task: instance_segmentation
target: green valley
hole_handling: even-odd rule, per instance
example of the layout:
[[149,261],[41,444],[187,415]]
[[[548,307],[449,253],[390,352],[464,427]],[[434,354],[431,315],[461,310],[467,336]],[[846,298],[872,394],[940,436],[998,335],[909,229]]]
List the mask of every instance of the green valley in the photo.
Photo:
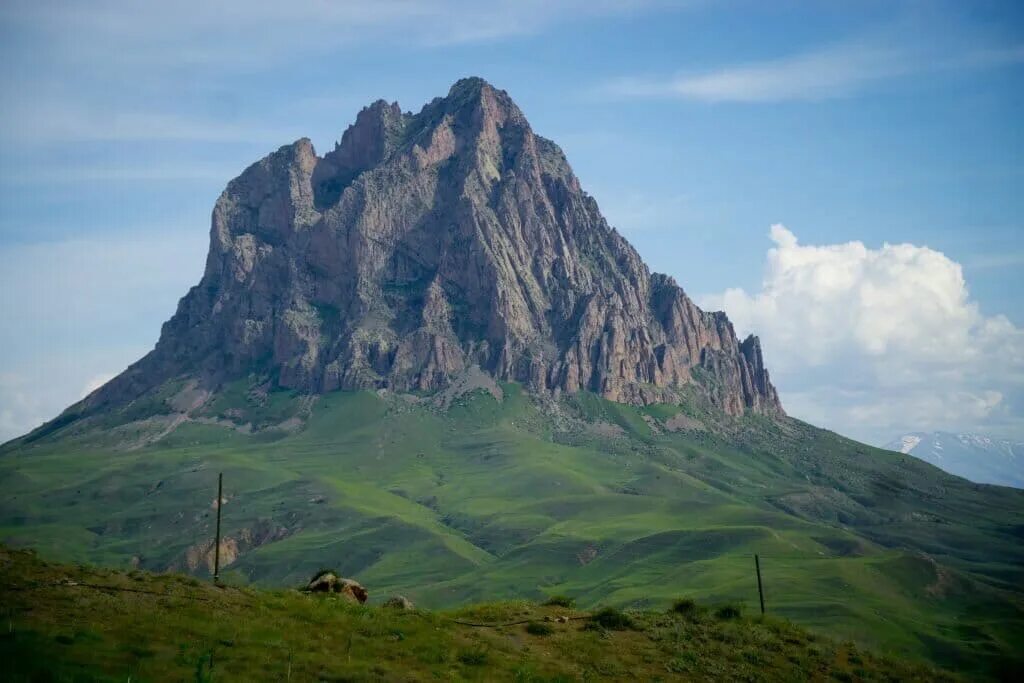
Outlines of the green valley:
[[[225,473],[223,576],[230,585],[298,586],[320,567],[333,567],[369,587],[372,603],[398,592],[429,609],[566,594],[583,609],[601,605],[661,611],[682,594],[707,603],[742,602],[752,614],[758,605],[753,555],[761,557],[768,613],[835,638],[977,674],[1020,670],[1024,640],[1024,491],[972,484],[905,455],[871,448],[789,418],[730,417],[695,396],[683,405],[628,406],[587,394],[545,400],[530,396],[513,383],[465,393],[444,399],[387,392],[332,392],[313,398],[287,391],[260,392],[257,378],[235,382],[187,418],[173,408],[188,387],[166,386],[102,419],[55,426],[6,445],[0,455],[0,540],[37,549],[47,559],[210,576],[217,472]],[[150,418],[128,421],[143,401]]]

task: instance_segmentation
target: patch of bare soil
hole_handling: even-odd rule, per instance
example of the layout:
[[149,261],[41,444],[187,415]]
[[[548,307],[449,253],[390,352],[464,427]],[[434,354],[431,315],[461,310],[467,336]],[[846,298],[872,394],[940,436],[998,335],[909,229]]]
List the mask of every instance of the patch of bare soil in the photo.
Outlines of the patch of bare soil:
[[491,376],[483,372],[478,365],[473,365],[453,380],[448,387],[435,395],[432,400],[435,405],[446,410],[456,398],[482,388],[489,393],[499,402],[503,401],[504,395],[502,389]]

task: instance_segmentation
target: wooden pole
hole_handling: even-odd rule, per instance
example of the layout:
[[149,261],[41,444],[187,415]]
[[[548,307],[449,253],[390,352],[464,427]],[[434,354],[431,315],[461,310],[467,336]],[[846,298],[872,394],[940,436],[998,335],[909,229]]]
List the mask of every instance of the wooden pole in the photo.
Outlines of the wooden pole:
[[765,608],[763,591],[762,580],[759,561],[759,556],[755,553],[755,565],[757,577],[761,614],[765,615]]
[[216,526],[215,549],[214,583],[219,582],[220,547],[221,525],[221,510],[223,498],[222,492],[223,476],[221,472],[218,477],[218,490],[216,502]]

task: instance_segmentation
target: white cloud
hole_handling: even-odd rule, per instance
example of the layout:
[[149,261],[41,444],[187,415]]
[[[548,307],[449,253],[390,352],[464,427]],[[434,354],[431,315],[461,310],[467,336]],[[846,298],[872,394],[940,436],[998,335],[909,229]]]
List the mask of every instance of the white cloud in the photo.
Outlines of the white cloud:
[[70,164],[65,161],[61,163],[53,163],[13,168],[8,173],[0,172],[0,183],[9,186],[18,186],[42,184],[70,184],[108,182],[112,183],[186,181],[208,181],[220,184],[237,175],[241,169],[226,164],[186,163],[164,163],[148,165],[82,164]]
[[1005,251],[1000,253],[980,254],[974,256],[968,259],[965,265],[970,269],[997,269],[1024,266],[1024,252]]
[[[0,52],[9,68],[0,71],[0,85],[7,96],[0,119],[0,141],[12,145],[47,143],[121,141],[263,142],[280,146],[306,133],[292,119],[279,117],[269,126],[268,107],[283,115],[289,103],[276,101],[235,115],[195,111],[195,104],[205,96],[214,96],[223,106],[252,74],[290,64],[297,84],[313,63],[346,62],[338,53],[355,48],[386,51],[494,41],[536,34],[563,23],[682,3],[669,0],[502,0],[479,2],[472,0],[291,0],[285,3],[268,0],[181,0],[176,2],[140,4],[129,0],[98,0],[89,3],[12,0],[0,3],[0,47],[9,36],[7,49]],[[282,92],[288,85],[270,82],[262,85]],[[192,93],[199,88],[203,96],[177,97],[177,93]],[[192,113],[167,111],[178,106]]]
[[997,432],[1018,436],[1024,433],[1024,332],[1002,315],[984,316],[970,297],[961,266],[937,250],[908,244],[886,244],[874,250],[859,242],[819,246],[802,245],[784,225],[772,225],[770,235],[775,245],[769,252],[761,290],[752,294],[738,288],[702,298],[703,306],[726,310],[741,331],[761,334],[770,366],[790,413],[861,438],[883,441],[896,432],[942,428]]
[[203,120],[169,113],[118,110],[109,103],[98,104],[33,98],[14,102],[5,108],[2,119],[5,124],[0,133],[0,140],[13,144],[40,142],[54,143],[119,141],[124,142],[156,141],[233,142],[260,142],[283,144],[301,136],[295,127],[284,126],[280,128],[254,125],[248,122]]
[[155,65],[189,66],[213,63],[240,65],[264,64],[273,59],[323,53],[342,46],[376,43],[429,46],[482,42],[536,33],[554,24],[588,17],[623,13],[655,5],[677,5],[683,3],[651,0],[495,0],[487,2],[472,0],[291,0],[286,3],[269,0],[181,0],[171,3],[148,3],[142,6],[128,0],[98,0],[87,5],[71,2],[43,3],[13,0],[0,6],[0,22],[16,28],[40,30],[69,57],[81,60],[124,63],[128,53],[134,66],[145,68]]
[[[142,345],[126,345],[116,340],[107,348],[95,348],[78,351],[71,348],[50,349],[49,353],[19,358],[16,362],[4,361],[4,372],[0,373],[0,444],[24,434],[55,417],[65,408],[81,399],[85,388],[99,381],[104,375],[89,376],[100,367],[119,372],[149,349]],[[112,372],[105,374],[108,378],[114,376]]]
[[600,88],[601,93],[617,97],[670,98],[712,102],[771,102],[791,100],[821,100],[852,95],[871,84],[916,73],[939,69],[984,68],[1024,62],[1024,48],[1017,46],[1000,49],[967,49],[948,56],[934,51],[936,46],[908,47],[906,42],[891,44],[863,41],[833,46],[781,58],[730,66],[703,72],[684,71],[671,76],[644,77],[630,76],[612,80]]
[[116,376],[114,373],[104,373],[92,377],[87,381],[80,394],[80,398],[84,398],[104,385]]
[[172,315],[179,298],[200,278],[207,240],[204,229],[187,232],[149,229],[132,236],[114,234],[102,239],[78,239],[59,242],[0,246],[0,334],[0,442],[19,436],[49,419],[146,353],[154,345],[161,323]]

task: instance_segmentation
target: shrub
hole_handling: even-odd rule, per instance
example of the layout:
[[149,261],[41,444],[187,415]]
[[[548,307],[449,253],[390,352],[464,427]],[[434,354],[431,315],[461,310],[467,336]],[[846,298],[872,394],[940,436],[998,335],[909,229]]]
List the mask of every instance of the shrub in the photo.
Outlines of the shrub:
[[538,636],[545,636],[549,635],[553,632],[553,628],[549,624],[542,622],[530,621],[526,626],[527,633]]
[[461,651],[457,656],[458,661],[465,665],[472,666],[481,666],[486,664],[488,658],[486,650],[482,648],[473,648],[475,649]]
[[575,607],[575,599],[564,595],[552,595],[542,604],[546,606],[554,606],[566,608],[571,608]]
[[697,612],[698,607],[695,601],[690,598],[682,598],[674,601],[671,608],[671,611],[678,614],[687,615],[691,615]]
[[598,625],[606,629],[617,630],[622,630],[631,629],[635,627],[633,620],[630,616],[612,607],[605,607],[591,615],[590,619],[590,623]]
[[734,604],[727,604],[721,606],[715,611],[715,616],[720,619],[725,620],[738,619],[741,615],[741,607]]

